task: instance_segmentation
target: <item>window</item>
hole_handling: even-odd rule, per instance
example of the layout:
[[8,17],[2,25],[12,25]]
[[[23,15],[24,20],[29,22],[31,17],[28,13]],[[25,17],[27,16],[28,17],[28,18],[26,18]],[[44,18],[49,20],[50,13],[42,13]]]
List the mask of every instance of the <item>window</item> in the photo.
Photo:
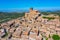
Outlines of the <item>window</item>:
[[36,20],[38,17],[35,18],[35,19]]
[[41,14],[38,14],[38,16],[41,16]]
[[36,26],[33,27],[36,28]]

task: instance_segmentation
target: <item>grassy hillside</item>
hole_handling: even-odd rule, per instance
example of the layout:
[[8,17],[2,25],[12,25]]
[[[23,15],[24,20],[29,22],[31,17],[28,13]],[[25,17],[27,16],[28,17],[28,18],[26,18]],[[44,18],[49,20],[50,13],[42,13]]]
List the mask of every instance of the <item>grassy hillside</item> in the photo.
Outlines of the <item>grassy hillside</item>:
[[43,14],[46,15],[52,14],[59,15],[60,17],[60,11],[53,11],[47,12],[48,11],[44,12],[40,12]]
[[2,12],[0,12],[0,23],[2,23],[10,20],[13,19],[24,16],[25,13],[15,13],[17,12],[12,13]]

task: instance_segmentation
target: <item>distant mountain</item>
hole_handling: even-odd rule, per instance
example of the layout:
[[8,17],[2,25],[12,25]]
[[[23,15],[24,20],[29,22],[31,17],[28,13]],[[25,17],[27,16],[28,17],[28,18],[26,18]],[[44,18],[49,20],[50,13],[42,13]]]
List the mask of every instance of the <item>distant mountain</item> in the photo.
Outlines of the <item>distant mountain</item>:
[[28,12],[28,10],[0,10],[0,12]]
[[[22,9],[18,10],[0,10],[0,12],[29,12],[29,10],[27,9],[24,10]],[[60,10],[56,9],[52,10],[53,9],[49,10],[44,10],[46,9],[42,10],[44,9],[38,9],[38,11],[43,12],[58,12],[56,11],[60,12]]]

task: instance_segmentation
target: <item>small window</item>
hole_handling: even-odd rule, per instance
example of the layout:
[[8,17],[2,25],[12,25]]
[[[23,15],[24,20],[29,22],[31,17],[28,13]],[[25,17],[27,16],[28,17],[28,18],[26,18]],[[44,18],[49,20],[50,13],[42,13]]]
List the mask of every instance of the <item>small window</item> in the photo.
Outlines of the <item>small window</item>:
[[35,18],[35,19],[36,20],[38,17]]
[[38,16],[41,16],[41,14],[38,14]]
[[28,28],[28,25],[27,26]]
[[22,24],[22,22],[19,23]]
[[36,26],[33,27],[36,28]]

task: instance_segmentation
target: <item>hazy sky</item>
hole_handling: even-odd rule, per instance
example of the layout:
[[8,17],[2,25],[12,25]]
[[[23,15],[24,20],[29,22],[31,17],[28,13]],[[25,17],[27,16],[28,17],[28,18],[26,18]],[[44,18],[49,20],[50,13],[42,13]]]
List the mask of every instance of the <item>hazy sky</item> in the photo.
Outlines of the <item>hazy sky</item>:
[[26,9],[30,9],[28,8],[32,7],[36,9],[47,9],[45,10],[50,9],[60,9],[60,0],[0,0],[0,11],[4,11],[5,9],[5,11],[10,10],[15,10]]

